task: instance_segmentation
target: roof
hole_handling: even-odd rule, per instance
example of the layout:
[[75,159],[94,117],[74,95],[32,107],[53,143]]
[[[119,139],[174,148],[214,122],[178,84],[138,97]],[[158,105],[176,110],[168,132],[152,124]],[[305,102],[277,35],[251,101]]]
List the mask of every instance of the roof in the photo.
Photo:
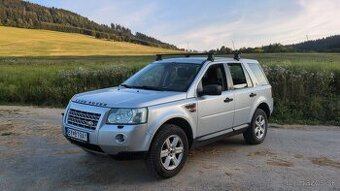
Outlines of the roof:
[[[185,63],[200,64],[204,64],[207,60],[208,62],[207,57],[181,57],[177,58],[168,58],[157,61],[154,62],[156,63]],[[238,62],[234,58],[220,57],[215,57],[213,62],[234,62],[232,61]],[[248,62],[252,62],[252,63],[256,62],[257,64],[257,61],[253,59],[240,59],[239,61]]]

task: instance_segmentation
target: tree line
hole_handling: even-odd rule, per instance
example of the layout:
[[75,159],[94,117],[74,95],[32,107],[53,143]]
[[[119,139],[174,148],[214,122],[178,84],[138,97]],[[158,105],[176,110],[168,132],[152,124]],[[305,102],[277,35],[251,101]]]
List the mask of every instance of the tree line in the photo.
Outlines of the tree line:
[[[249,48],[244,47],[237,50],[243,53],[270,53],[291,52],[340,52],[340,35],[335,35],[328,37],[324,38],[315,40],[311,40],[300,43],[288,45],[283,45],[279,43],[276,43],[265,46],[251,48],[253,47],[247,47]],[[224,46],[221,47],[214,50],[209,50],[214,52],[217,54],[230,54],[234,52],[232,49]]]
[[133,34],[130,29],[121,25],[112,23],[109,26],[104,24],[99,24],[73,12],[62,9],[44,7],[36,4],[18,0],[0,0],[0,25],[33,29],[42,29],[72,33],[78,33],[95,37],[101,39],[107,39],[117,41],[122,41],[135,43],[150,46],[174,49],[178,49],[176,46],[163,42],[139,32]]

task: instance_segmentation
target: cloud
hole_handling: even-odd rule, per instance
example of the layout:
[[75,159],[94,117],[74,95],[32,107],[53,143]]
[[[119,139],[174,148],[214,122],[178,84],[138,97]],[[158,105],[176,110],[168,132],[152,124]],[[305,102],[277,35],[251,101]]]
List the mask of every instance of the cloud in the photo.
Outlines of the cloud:
[[[244,13],[237,19],[231,22],[216,21],[204,27],[199,27],[184,31],[180,34],[172,36],[167,36],[161,37],[182,47],[186,47],[188,42],[190,43],[190,48],[201,50],[205,50],[218,47],[225,45],[232,47],[232,40],[235,42],[236,48],[265,45],[271,43],[277,42],[285,44],[295,43],[305,40],[307,34],[310,40],[339,33],[340,29],[340,23],[337,19],[340,15],[338,9],[340,6],[340,1],[324,1],[312,0],[304,1],[300,0],[286,9],[281,9],[281,6],[271,6],[271,10],[261,12],[264,10],[255,11],[256,17],[252,14]],[[290,8],[295,10],[289,10]]]
[[188,43],[190,49],[201,50],[206,50],[215,48],[225,45],[231,47],[234,40],[236,48],[252,46],[259,46],[277,42],[284,44],[294,43],[306,40],[306,34],[310,39],[314,39],[335,34],[339,34],[340,28],[340,23],[338,19],[340,16],[340,1],[336,0],[290,0],[282,1],[264,0],[260,1],[246,0],[233,1],[227,0],[216,0],[212,2],[209,0],[198,0],[194,2],[189,0],[140,0],[136,1],[132,0],[117,1],[107,0],[86,1],[86,3],[82,0],[63,0],[55,1],[29,0],[34,2],[41,3],[45,5],[58,7],[74,11],[91,19],[103,24],[116,23],[129,27],[134,31],[142,32],[159,39],[176,45],[180,47],[187,48]]
[[89,17],[99,22],[107,24],[114,23],[123,25],[129,27],[133,28],[137,28],[145,25],[152,16],[157,7],[153,4],[149,3],[148,4],[134,5],[137,3],[130,1],[122,1],[112,5],[109,3],[105,7],[92,11]]

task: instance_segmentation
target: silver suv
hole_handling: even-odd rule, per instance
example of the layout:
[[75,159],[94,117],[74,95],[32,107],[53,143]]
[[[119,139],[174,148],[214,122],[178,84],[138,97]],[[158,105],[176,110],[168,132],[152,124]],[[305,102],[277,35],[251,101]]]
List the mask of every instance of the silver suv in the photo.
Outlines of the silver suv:
[[247,144],[258,144],[264,141],[268,126],[268,119],[273,110],[273,103],[271,87],[260,65],[256,60],[246,59],[240,59],[238,53],[232,58],[214,58],[213,54],[209,53],[201,57],[193,57],[187,53],[183,58],[162,59],[166,55],[157,55],[156,61],[148,65],[128,79],[118,87],[109,88],[82,93],[75,95],[68,104],[62,123],[63,134],[70,142],[79,146],[88,152],[112,155],[121,158],[132,156],[143,156],[149,169],[157,175],[166,178],[174,176],[181,170],[185,163],[190,149],[219,139],[228,136],[242,133]]

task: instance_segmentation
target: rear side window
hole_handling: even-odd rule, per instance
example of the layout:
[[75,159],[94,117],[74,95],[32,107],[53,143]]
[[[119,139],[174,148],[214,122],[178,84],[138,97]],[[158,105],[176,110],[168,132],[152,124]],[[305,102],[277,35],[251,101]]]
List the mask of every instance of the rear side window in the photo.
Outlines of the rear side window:
[[230,63],[232,64],[228,64],[228,65],[231,75],[233,83],[233,87],[237,89],[242,88],[248,87],[247,80],[245,74],[241,65],[242,64],[236,63]]
[[248,63],[248,65],[252,71],[256,78],[259,84],[262,85],[268,84],[268,82],[266,78],[264,73],[259,64],[255,63]]

